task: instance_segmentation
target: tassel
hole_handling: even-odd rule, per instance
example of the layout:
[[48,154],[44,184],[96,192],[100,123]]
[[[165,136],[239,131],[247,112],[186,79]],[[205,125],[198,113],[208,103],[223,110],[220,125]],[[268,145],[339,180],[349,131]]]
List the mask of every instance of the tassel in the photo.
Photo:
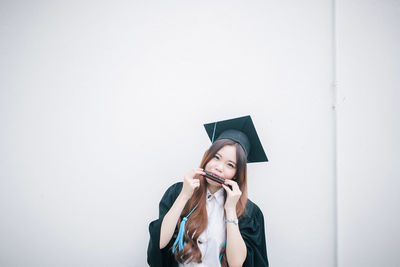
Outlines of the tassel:
[[172,252],[173,253],[175,252],[175,248],[178,242],[178,251],[180,252],[183,248],[183,240],[185,229],[185,224],[187,220],[187,217],[184,217],[181,222],[180,225],[178,235],[173,245]]
[[[221,262],[223,255],[222,251],[220,254],[220,258],[219,258]],[[226,242],[227,242],[225,238],[225,241],[223,245],[222,249],[226,246]]]
[[175,251],[176,246],[178,243],[178,252],[182,251],[183,249],[183,239],[185,235],[185,224],[188,218],[191,214],[197,207],[197,204],[189,213],[188,215],[183,218],[181,222],[179,227],[179,231],[176,239],[173,245],[172,249],[172,253],[176,252]]

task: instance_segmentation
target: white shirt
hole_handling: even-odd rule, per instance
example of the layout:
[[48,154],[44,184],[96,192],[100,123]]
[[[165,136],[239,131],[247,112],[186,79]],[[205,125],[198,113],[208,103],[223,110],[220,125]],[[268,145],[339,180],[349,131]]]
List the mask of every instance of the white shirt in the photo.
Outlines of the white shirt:
[[210,266],[214,267],[220,267],[220,252],[225,242],[226,238],[226,230],[224,208],[224,189],[222,188],[213,194],[212,194],[207,190],[207,194],[206,207],[208,218],[208,224],[206,230],[199,236],[198,241],[198,245],[200,250],[202,254],[202,263],[196,263],[192,262],[187,264],[179,264],[179,266],[183,267],[206,267]]

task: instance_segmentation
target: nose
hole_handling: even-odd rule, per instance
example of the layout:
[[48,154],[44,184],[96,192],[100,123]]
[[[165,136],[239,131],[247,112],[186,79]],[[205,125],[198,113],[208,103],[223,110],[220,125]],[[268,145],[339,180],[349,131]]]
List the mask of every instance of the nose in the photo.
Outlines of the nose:
[[218,163],[214,166],[215,168],[215,170],[221,173],[223,172],[223,167],[222,163]]

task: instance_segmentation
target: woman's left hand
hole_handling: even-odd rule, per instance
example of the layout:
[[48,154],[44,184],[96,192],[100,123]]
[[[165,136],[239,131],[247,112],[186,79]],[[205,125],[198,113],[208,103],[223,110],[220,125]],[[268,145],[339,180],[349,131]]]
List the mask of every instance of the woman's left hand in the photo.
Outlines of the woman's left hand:
[[[222,184],[222,186],[225,190],[227,193],[227,198],[225,202],[225,206],[224,206],[227,211],[229,209],[236,210],[236,205],[241,196],[242,193],[238,185],[235,181],[226,179],[225,182],[225,184]],[[233,188],[231,190],[228,185],[229,185]]]

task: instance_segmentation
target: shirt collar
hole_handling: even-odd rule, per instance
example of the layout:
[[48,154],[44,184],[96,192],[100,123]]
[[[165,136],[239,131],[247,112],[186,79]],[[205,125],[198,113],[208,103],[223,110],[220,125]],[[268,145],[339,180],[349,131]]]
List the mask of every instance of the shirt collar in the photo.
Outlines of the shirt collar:
[[221,188],[216,192],[213,194],[212,195],[208,189],[207,187],[207,200],[210,201],[215,198],[216,200],[219,204],[223,204],[224,202],[224,190],[225,189]]

